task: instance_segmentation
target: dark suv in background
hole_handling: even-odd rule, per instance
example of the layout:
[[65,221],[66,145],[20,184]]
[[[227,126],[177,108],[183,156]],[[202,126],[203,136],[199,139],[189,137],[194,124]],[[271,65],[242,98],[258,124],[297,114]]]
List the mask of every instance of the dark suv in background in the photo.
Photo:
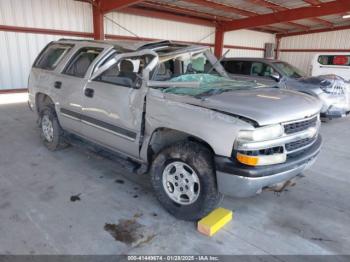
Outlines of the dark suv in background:
[[278,60],[259,58],[227,58],[221,62],[224,67],[232,79],[239,80],[254,81],[254,82],[269,86],[274,86],[278,88],[285,88],[308,94],[318,98],[322,101],[323,105],[321,111],[321,116],[329,119],[333,118],[346,116],[350,111],[350,83],[337,75],[325,75],[314,77],[308,77],[299,69],[285,62]]

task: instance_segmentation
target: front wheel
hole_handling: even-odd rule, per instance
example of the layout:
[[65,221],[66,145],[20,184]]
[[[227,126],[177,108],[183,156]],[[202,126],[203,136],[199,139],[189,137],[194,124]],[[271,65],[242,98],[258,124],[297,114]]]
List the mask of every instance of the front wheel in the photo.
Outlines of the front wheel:
[[222,198],[222,195],[218,192],[217,187],[212,154],[208,149],[201,145],[193,142],[186,141],[175,144],[166,148],[159,153],[152,164],[151,175],[152,184],[157,197],[160,202],[169,213],[180,219],[187,220],[197,220],[208,214],[212,210],[216,207]]

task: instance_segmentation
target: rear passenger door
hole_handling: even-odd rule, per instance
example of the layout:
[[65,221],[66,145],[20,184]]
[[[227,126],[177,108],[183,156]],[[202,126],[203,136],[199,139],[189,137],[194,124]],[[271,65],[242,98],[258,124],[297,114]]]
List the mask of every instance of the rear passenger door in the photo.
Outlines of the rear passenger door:
[[104,49],[100,47],[84,47],[77,50],[64,67],[61,73],[57,75],[53,86],[60,95],[58,108],[59,114],[58,114],[60,123],[65,130],[80,134],[81,132],[81,126],[80,117],[82,109],[83,91],[89,77],[88,73],[91,69],[92,65],[98,58]]

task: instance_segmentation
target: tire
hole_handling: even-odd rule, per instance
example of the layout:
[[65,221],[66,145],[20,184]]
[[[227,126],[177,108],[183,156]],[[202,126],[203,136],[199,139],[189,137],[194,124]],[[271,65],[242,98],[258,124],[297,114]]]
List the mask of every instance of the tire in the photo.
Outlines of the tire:
[[[67,146],[67,143],[64,141],[63,130],[60,125],[55,111],[52,104],[52,106],[46,106],[41,109],[39,113],[39,122],[40,132],[41,140],[42,138],[44,144],[49,150],[54,151],[60,149],[61,149]],[[50,129],[50,131],[45,131],[45,127]]]
[[[159,201],[168,212],[179,219],[193,221],[200,219],[211,211],[219,204],[223,197],[217,190],[216,177],[212,154],[206,147],[194,142],[185,141],[170,146],[162,150],[156,157],[153,162],[151,170],[151,180],[156,196]],[[193,179],[196,175],[198,178],[198,183],[194,183],[193,190],[187,190],[188,194],[192,196],[196,195],[198,197],[188,198],[186,194],[174,201],[174,196],[170,193],[172,189],[178,193],[183,194],[178,190],[183,186],[187,187],[186,177]],[[164,183],[169,176],[171,180],[177,174],[179,180]],[[185,176],[180,178],[181,172],[185,170]],[[179,182],[177,186],[172,183]],[[183,202],[188,200],[188,204]]]

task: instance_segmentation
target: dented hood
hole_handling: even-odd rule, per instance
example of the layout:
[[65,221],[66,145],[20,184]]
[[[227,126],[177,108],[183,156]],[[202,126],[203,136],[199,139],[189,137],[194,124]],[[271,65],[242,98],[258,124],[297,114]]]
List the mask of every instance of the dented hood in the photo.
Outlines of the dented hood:
[[[173,95],[171,99],[175,99],[182,102],[187,103],[244,117],[255,121],[261,126],[291,121],[300,119],[314,115],[320,112],[322,105],[321,101],[309,95],[303,94],[299,92],[270,87],[260,86],[255,83],[246,81],[237,81],[207,74],[196,74],[186,75],[171,79],[171,83],[175,86],[167,88],[162,92]],[[199,85],[196,87],[186,87],[186,81],[193,81]],[[180,84],[185,84],[185,87],[176,86]]]
[[204,107],[218,110],[245,117],[256,121],[260,126],[290,121],[304,118],[318,113],[321,109],[321,102],[317,99],[311,96],[292,91],[280,90],[273,88],[258,88],[260,89],[246,90],[239,90],[228,92],[226,92],[206,98],[201,103]]
[[298,92],[273,88],[255,88],[257,89],[238,90],[234,90],[205,97],[200,99],[187,96],[183,96],[173,95],[167,96],[168,99],[199,106],[206,108],[228,113],[234,115],[241,116],[255,121],[261,126],[285,122],[300,119],[317,114],[320,112],[322,104],[318,99]]

